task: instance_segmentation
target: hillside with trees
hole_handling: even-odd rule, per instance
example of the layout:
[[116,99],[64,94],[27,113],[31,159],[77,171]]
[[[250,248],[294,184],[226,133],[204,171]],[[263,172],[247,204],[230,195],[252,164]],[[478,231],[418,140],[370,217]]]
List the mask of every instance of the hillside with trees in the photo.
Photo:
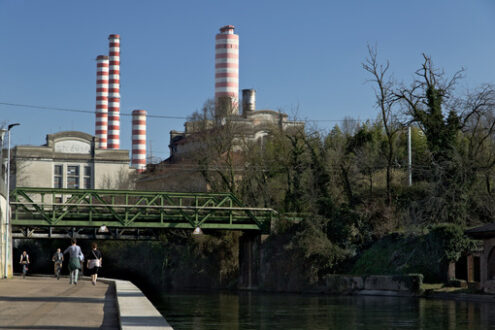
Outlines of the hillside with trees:
[[[138,184],[139,189],[230,191],[247,205],[274,208],[280,215],[272,222],[272,234],[264,240],[262,250],[262,288],[278,290],[301,290],[316,285],[326,274],[343,272],[380,273],[387,264],[390,272],[430,272],[430,280],[440,280],[448,262],[456,261],[471,245],[462,234],[463,228],[493,221],[495,210],[494,182],[495,160],[495,88],[487,84],[466,92],[457,89],[464,74],[462,70],[450,75],[435,66],[430,56],[424,55],[412,81],[401,83],[392,79],[389,62],[378,62],[376,50],[370,47],[368,56],[362,65],[369,74],[369,87],[375,90],[377,118],[363,122],[347,118],[327,131],[314,130],[310,127],[282,130],[275,124],[261,141],[245,141],[228,117],[219,122],[212,114],[210,101],[202,111],[192,116],[199,128],[196,137],[201,146],[190,158],[161,163],[149,171],[147,179]],[[197,287],[234,287],[239,265],[236,252],[238,233],[210,233],[198,239],[185,232],[167,232],[155,247],[147,249],[156,255],[154,269],[161,274],[152,280],[163,286],[182,287],[183,283],[193,283]],[[412,185],[408,185],[407,127],[412,131]],[[118,263],[119,256],[114,256],[116,265],[125,269],[129,261]],[[374,256],[367,252],[373,245],[376,252]],[[289,279],[281,284],[280,276]]]

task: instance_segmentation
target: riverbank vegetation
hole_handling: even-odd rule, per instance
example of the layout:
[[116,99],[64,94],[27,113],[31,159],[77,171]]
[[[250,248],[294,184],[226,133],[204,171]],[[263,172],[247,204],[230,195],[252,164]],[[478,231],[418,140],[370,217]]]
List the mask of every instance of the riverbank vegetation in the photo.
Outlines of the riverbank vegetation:
[[[187,177],[193,178],[190,185],[197,188],[199,180],[209,190],[234,192],[246,205],[274,208],[280,216],[272,222],[272,234],[263,242],[261,286],[267,289],[284,290],[297,290],[317,284],[325,274],[341,272],[372,274],[423,273],[426,281],[437,281],[444,278],[447,266],[469,250],[472,244],[463,234],[464,228],[493,220],[495,212],[494,194],[495,148],[495,88],[488,84],[472,90],[462,92],[458,87],[464,73],[463,69],[448,76],[425,54],[412,81],[401,83],[391,77],[391,68],[388,62],[380,63],[375,49],[371,47],[362,67],[369,75],[371,88],[375,90],[377,119],[362,122],[348,118],[326,131],[314,130],[307,121],[306,126],[283,129],[277,124],[266,128],[266,136],[256,141],[244,139],[234,121],[224,120],[217,126],[211,102],[190,118],[199,128],[196,137],[203,147],[186,160],[175,160],[178,164],[186,162],[182,170],[175,166],[174,171],[181,182],[180,186],[168,175],[162,187],[188,186]],[[199,241],[190,237],[188,233],[180,233],[181,237],[168,234],[162,248],[173,252],[164,253],[161,271],[166,277],[178,271],[193,277],[188,283],[207,283],[201,276],[211,279],[207,287],[235,284],[238,262],[236,253],[229,250],[236,247],[238,237],[231,233],[208,235]],[[407,128],[411,128],[412,152],[412,185],[408,179]],[[157,173],[154,188],[160,180]],[[164,171],[171,163],[163,163]],[[160,174],[160,164],[154,170]]]

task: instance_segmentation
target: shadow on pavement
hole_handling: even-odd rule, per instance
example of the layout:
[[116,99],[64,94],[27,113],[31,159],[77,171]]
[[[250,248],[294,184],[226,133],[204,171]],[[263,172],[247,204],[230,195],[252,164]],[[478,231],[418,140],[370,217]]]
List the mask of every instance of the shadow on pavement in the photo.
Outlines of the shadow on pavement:
[[105,303],[106,299],[99,298],[77,297],[55,297],[51,296],[41,297],[20,297],[4,296],[0,296],[0,301],[19,302],[59,302],[82,303]]
[[100,329],[116,329],[115,325],[118,324],[118,315],[116,299],[117,299],[116,295],[115,284],[108,284],[108,288],[105,294],[103,310],[104,314],[103,321]]
[[161,316],[123,316],[125,317],[121,317],[121,322],[127,326],[145,327],[146,326],[162,326],[164,322],[164,318]]
[[103,329],[100,327],[89,327],[69,326],[52,326],[54,325],[46,326],[34,326],[36,327],[30,326],[15,326],[9,325],[11,326],[0,326],[0,329],[19,329],[24,330],[22,329],[31,330],[42,330],[51,329],[55,330],[59,329],[76,330],[90,330]]
[[122,292],[117,295],[120,297],[145,297],[145,295],[141,292]]

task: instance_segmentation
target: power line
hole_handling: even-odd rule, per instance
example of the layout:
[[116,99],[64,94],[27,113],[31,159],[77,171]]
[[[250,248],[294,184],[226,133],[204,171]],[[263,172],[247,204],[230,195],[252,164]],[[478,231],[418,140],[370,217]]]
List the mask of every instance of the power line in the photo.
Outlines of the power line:
[[[34,109],[47,110],[67,112],[80,113],[95,114],[94,110],[79,109],[71,108],[57,107],[36,105],[20,104],[16,103],[0,102],[0,105]],[[295,120],[293,121],[306,122],[333,122],[356,121],[363,121],[359,119],[347,118],[344,119],[307,119]],[[157,115],[149,114],[146,116],[150,118],[169,119],[182,119],[187,120],[191,118],[183,116]],[[121,111],[120,116],[126,116],[130,117],[133,115],[130,113],[122,113]]]
[[[82,113],[95,114],[95,110],[88,110],[68,108],[54,107],[43,106],[33,105],[22,104],[12,103],[0,102],[0,105],[12,106],[24,108],[29,108],[46,110],[50,110],[68,112]],[[147,115],[151,118],[174,119],[187,119],[187,117],[176,116],[158,115]],[[120,116],[127,116],[132,117],[132,113],[122,113],[121,111]]]

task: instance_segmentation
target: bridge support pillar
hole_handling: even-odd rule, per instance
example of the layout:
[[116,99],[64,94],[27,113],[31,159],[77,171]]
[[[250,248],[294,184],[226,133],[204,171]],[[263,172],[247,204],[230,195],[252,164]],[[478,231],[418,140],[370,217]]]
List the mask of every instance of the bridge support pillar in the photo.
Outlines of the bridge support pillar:
[[260,258],[261,234],[257,232],[243,232],[239,240],[239,266],[240,270],[239,281],[239,289],[244,289],[248,290],[257,288],[259,284],[260,266]]

